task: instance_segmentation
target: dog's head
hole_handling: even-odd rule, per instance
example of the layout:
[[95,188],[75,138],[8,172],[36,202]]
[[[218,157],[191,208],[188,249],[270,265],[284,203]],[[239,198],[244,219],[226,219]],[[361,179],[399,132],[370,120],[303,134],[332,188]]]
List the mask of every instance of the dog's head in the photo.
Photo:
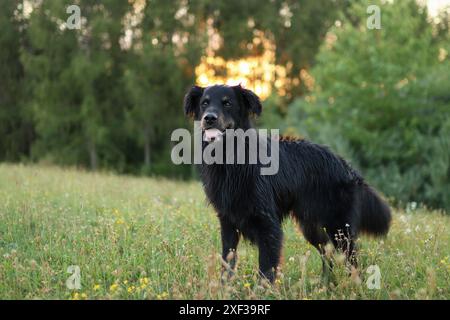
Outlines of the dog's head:
[[215,85],[204,88],[197,86],[192,87],[185,97],[184,102],[184,108],[185,114],[200,122],[202,130],[207,141],[214,141],[223,135],[226,129],[236,129],[240,128],[245,130],[251,127],[250,115],[258,115],[262,112],[262,107],[258,96],[251,91],[240,86]]

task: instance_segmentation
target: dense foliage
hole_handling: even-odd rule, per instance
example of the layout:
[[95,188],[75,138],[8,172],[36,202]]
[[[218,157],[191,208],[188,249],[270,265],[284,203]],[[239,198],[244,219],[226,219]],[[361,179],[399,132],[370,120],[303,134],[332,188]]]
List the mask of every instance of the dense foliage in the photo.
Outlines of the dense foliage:
[[427,13],[411,1],[400,1],[382,8],[382,28],[378,30],[367,30],[365,17],[366,3],[355,4],[350,11],[352,17],[361,17],[351,21],[344,17],[340,24],[330,29],[327,38],[331,40],[323,44],[312,72],[316,83],[309,95],[294,102],[288,109],[288,121],[292,131],[328,145],[353,161],[371,181],[386,194],[404,202],[424,202],[434,206],[450,208],[450,61],[447,55],[450,48],[448,33],[436,32],[437,28],[427,22]]

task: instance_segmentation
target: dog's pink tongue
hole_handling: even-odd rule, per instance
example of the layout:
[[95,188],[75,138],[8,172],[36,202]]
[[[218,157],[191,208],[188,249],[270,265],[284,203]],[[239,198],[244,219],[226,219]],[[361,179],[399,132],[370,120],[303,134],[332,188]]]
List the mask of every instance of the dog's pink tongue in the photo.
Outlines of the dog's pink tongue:
[[222,133],[220,130],[216,129],[208,129],[204,131],[204,140],[207,141],[211,141],[219,138],[222,134]]

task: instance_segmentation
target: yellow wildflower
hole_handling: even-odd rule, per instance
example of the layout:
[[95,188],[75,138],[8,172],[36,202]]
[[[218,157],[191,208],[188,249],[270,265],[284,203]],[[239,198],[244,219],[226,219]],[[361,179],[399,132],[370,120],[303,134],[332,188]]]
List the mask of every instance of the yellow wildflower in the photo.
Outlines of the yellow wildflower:
[[140,277],[139,282],[141,285],[141,286],[145,286],[144,287],[149,284],[149,279],[146,277],[142,278],[141,279]]
[[166,292],[161,293],[163,294],[158,294],[157,297],[158,300],[162,300],[168,297],[168,293]]
[[93,290],[96,291],[100,289],[100,285],[99,284],[95,284],[93,287]]
[[111,285],[109,289],[110,289],[111,292],[115,292],[118,288],[119,287],[118,284],[115,283]]

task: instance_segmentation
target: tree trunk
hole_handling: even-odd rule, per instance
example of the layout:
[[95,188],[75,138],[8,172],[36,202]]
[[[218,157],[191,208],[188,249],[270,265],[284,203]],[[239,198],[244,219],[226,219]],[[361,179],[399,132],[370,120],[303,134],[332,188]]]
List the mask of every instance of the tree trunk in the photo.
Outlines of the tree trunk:
[[90,164],[91,170],[96,171],[98,166],[98,159],[96,147],[95,143],[91,140],[89,140],[88,145],[88,149],[90,161]]
[[150,128],[148,124],[144,129],[144,163],[146,167],[149,167],[151,162],[150,153]]

